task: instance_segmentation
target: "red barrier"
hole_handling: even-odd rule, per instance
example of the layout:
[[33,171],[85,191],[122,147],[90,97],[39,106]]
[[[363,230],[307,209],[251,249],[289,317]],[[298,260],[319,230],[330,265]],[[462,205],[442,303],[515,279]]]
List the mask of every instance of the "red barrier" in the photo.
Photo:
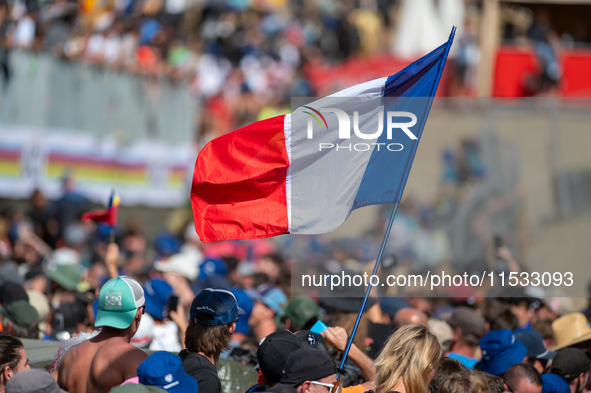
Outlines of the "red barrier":
[[[495,68],[493,87],[493,97],[521,97],[533,95],[528,85],[539,76],[539,72],[535,53],[531,47],[502,46],[498,49]],[[562,80],[559,86],[559,95],[566,97],[574,97],[591,96],[591,49],[565,49],[560,54],[563,70]]]

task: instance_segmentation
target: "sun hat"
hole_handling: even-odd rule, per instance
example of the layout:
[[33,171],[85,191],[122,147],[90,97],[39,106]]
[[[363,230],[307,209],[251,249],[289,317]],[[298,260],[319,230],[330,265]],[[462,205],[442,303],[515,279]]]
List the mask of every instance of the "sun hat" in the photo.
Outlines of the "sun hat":
[[493,375],[499,375],[503,374],[512,366],[523,361],[527,353],[527,349],[525,345],[516,339],[514,333],[509,329],[503,329],[501,330],[491,330],[481,339],[479,343],[482,350],[482,358],[479,365],[480,370]]
[[133,278],[126,276],[121,276],[109,280],[102,287],[99,294],[98,309],[95,322],[95,327],[106,326],[121,329],[126,329],[131,325],[137,313],[137,310],[145,304],[144,292],[140,284]]
[[28,328],[38,324],[40,321],[39,316],[37,311],[28,301],[22,300],[17,300],[2,308],[0,308],[0,315],[6,316],[14,323],[19,326],[24,328]]
[[80,280],[81,275],[79,267],[76,265],[63,264],[56,266],[52,269],[47,270],[46,275],[48,278],[55,282],[68,291],[75,291]]
[[173,273],[186,277],[189,281],[193,281],[197,278],[198,272],[197,261],[188,254],[178,253],[171,256],[166,260],[160,260],[154,263],[154,269],[161,272],[167,273]]
[[[191,305],[190,312],[190,318],[197,324],[211,326],[217,326],[231,323],[236,321],[240,315],[246,314],[237,304],[236,297],[229,290],[207,288],[198,294],[194,299]],[[197,319],[198,313],[206,313],[213,317],[213,319]]]
[[556,345],[554,348],[556,350],[571,346],[591,339],[591,327],[584,314],[577,312],[571,313],[558,318],[551,323]]
[[301,328],[305,328],[313,319],[313,323],[320,318],[319,307],[317,303],[310,299],[304,298],[296,298],[289,302],[285,310],[284,317],[289,318],[296,327]]

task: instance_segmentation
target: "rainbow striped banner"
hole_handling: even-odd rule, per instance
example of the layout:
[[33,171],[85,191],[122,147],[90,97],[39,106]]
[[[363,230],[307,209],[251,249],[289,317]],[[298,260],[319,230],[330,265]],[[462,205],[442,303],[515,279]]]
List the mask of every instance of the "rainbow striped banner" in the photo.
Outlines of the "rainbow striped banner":
[[84,134],[57,132],[42,132],[24,128],[0,126],[0,197],[17,198],[28,198],[35,189],[40,189],[51,198],[59,197],[61,180],[65,175],[71,175],[75,178],[79,191],[83,193],[90,199],[100,203],[106,199],[112,187],[117,189],[124,204],[131,205],[140,204],[157,207],[179,206],[187,202],[190,188],[195,152],[188,146],[173,146],[161,141],[138,140],[126,145],[118,144],[112,137],[98,138]]

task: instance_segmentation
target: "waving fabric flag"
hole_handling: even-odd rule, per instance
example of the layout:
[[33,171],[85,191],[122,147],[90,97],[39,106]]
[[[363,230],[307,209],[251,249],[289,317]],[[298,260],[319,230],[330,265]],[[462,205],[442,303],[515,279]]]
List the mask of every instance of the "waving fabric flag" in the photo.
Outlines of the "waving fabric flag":
[[117,221],[117,210],[120,202],[120,198],[116,195],[114,189],[111,195],[107,209],[92,211],[84,213],[82,217],[82,221],[92,220],[98,223],[104,223],[107,225],[112,227],[116,225]]
[[354,209],[369,205],[400,202],[417,147],[455,34],[455,26],[447,43],[393,75],[357,85],[316,101],[302,103],[292,113],[257,122],[215,139],[204,147],[196,160],[191,195],[196,230],[202,241],[261,238],[285,234],[316,234],[329,232],[339,227]]

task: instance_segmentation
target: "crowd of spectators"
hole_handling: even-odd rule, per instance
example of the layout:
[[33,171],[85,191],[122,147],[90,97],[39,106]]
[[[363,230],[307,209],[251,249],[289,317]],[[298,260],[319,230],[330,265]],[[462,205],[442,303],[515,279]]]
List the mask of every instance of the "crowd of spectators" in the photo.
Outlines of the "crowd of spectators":
[[[34,194],[26,211],[5,208],[0,215],[0,354],[2,361],[0,391],[33,391],[29,383],[47,384],[71,392],[106,391],[128,380],[132,381],[112,391],[139,391],[144,384],[165,387],[173,383],[190,392],[196,381],[204,392],[272,391],[323,392],[337,384],[351,392],[445,392],[582,392],[586,389],[590,362],[585,352],[591,348],[590,308],[576,313],[569,298],[540,298],[520,287],[509,297],[471,298],[394,297],[378,293],[369,298],[342,374],[337,381],[335,369],[342,355],[362,299],[349,290],[341,297],[290,298],[290,260],[285,258],[281,244],[268,239],[201,243],[189,219],[178,233],[162,232],[153,240],[146,238],[141,224],[134,219],[113,231],[105,225],[81,221],[81,215],[93,206],[76,191],[70,179],[64,179],[64,197],[49,203],[40,191]],[[60,387],[37,370],[30,370],[22,343],[16,337],[60,342],[55,361],[50,367]],[[95,378],[113,368],[107,360],[110,356],[125,359],[108,378]],[[343,271],[352,255],[330,262],[341,263]],[[99,385],[98,390],[84,385],[80,378]],[[149,357],[142,350],[157,351]],[[30,377],[16,378],[22,372]]]

